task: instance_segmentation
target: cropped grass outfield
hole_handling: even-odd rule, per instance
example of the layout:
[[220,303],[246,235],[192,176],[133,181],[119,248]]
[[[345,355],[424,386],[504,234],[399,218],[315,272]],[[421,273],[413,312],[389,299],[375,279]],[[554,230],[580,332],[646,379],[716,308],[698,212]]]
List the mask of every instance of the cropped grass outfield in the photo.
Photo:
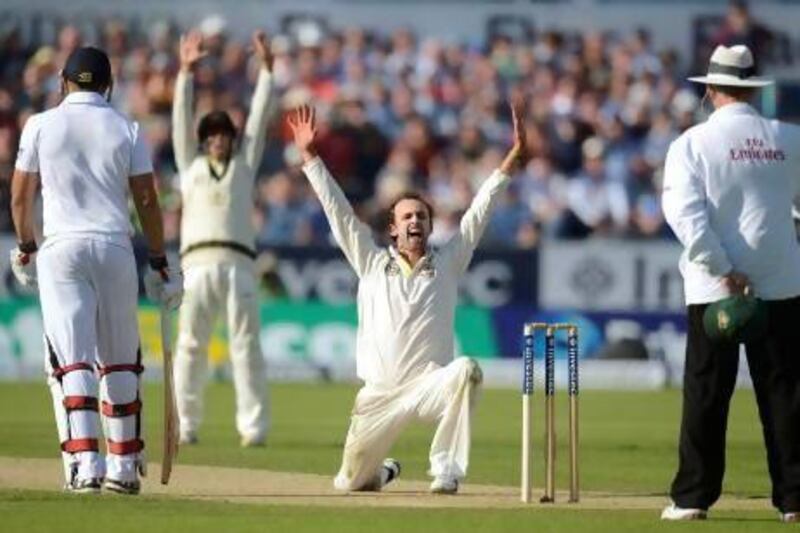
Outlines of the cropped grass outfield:
[[[706,524],[666,524],[658,521],[658,511],[600,511],[571,508],[547,509],[535,504],[528,509],[440,509],[346,508],[240,504],[184,500],[144,494],[137,498],[112,497],[79,497],[61,494],[56,486],[52,492],[0,489],[0,531],[148,531],[191,531],[197,533],[228,531],[406,531],[581,531],[636,531],[701,527],[707,531],[733,531],[787,527],[778,523],[776,513],[769,511],[721,511],[713,513]],[[201,445],[181,448],[179,464],[213,465],[333,475],[337,469],[355,387],[324,384],[272,386],[273,427],[267,448],[241,450],[233,424],[233,391],[229,385],[213,384],[207,392],[207,420],[201,431]],[[665,494],[675,466],[681,392],[588,392],[581,394],[581,464],[582,490],[645,494]],[[509,390],[488,390],[483,393],[474,426],[471,469],[468,482],[515,486],[519,484],[519,453],[520,407],[519,394]],[[4,383],[0,385],[0,456],[15,457],[56,458],[58,451],[49,393],[43,383]],[[764,497],[770,494],[764,449],[752,391],[738,391],[733,401],[728,438],[726,493],[746,497]],[[434,428],[414,425],[397,443],[391,454],[402,462],[404,479],[426,479],[427,450]],[[160,385],[145,386],[146,431],[150,461],[159,461],[160,433]],[[559,415],[559,487],[566,487],[566,417]],[[542,442],[540,419],[542,398],[536,397],[535,446]],[[535,481],[540,484],[542,472],[537,450]],[[559,396],[560,415],[566,414],[564,397]]]

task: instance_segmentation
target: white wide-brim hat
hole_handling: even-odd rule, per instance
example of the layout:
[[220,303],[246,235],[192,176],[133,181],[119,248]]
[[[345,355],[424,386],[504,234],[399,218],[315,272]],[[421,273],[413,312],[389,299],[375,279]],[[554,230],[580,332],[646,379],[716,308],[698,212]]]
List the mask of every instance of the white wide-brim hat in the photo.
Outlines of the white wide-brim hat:
[[729,48],[719,44],[714,51],[710,59],[707,75],[687,78],[689,81],[711,85],[745,87],[762,87],[772,84],[773,80],[754,76],[755,70],[753,55],[748,47],[744,45],[736,45]]

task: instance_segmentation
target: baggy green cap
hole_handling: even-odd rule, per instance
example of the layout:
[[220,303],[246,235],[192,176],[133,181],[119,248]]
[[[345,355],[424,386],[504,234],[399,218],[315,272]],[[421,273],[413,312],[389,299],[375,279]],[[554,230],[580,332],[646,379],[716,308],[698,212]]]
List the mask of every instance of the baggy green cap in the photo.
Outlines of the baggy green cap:
[[703,323],[706,334],[714,341],[727,342],[745,343],[757,340],[766,334],[768,317],[766,305],[763,301],[752,296],[736,295],[710,304],[704,313]]

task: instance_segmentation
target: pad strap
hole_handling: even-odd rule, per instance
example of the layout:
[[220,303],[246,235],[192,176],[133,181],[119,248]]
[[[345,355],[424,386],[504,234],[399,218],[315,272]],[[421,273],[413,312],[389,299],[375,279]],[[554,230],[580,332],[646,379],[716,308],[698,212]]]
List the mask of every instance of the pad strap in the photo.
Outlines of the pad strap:
[[76,371],[84,370],[85,371],[93,371],[92,364],[79,362],[73,364],[62,366],[54,366],[53,371],[53,375],[56,379],[61,380],[64,375],[71,372]]
[[98,401],[96,397],[84,396],[65,396],[63,400],[63,406],[68,411],[83,410],[98,411]]
[[107,440],[107,450],[109,454],[121,455],[125,455],[137,453],[144,449],[144,442],[140,439],[127,440],[129,441],[118,442]]
[[103,367],[98,367],[98,370],[101,377],[113,372],[132,372],[138,375],[144,371],[144,367],[140,364],[124,364],[110,365]]
[[97,452],[99,448],[97,439],[89,438],[85,438],[81,439],[70,439],[61,443],[61,450],[67,453],[90,452]]
[[130,403],[124,404],[114,404],[104,401],[102,403],[102,415],[109,417],[123,417],[138,414],[141,410],[142,402],[138,399]]

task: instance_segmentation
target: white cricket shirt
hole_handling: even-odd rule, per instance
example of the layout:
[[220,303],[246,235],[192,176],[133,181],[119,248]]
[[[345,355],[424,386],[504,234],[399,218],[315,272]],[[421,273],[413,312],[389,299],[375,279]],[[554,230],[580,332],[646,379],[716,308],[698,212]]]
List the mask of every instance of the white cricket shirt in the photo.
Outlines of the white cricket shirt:
[[133,231],[130,223],[128,203],[128,177],[152,173],[150,153],[138,124],[130,120],[110,106],[101,94],[81,91],[68,94],[60,105],[47,111],[31,116],[23,128],[16,163],[16,169],[26,172],[38,172],[41,180],[43,207],[43,233],[46,239],[79,233],[113,235],[123,242],[128,242]]
[[330,224],[334,237],[359,277],[358,293],[357,374],[368,385],[378,387],[393,387],[421,374],[432,362],[443,367],[454,358],[454,319],[460,278],[466,269],[501,192],[510,180],[506,174],[496,171],[484,182],[461,220],[458,232],[438,250],[428,252],[412,269],[394,249],[378,247],[373,240],[370,228],[358,219],[337,183],[331,176],[321,159],[317,158],[304,165],[303,169],[320,201]]
[[194,133],[193,104],[193,77],[181,70],[176,81],[173,108],[173,143],[177,166],[180,173],[180,187],[182,199],[181,242],[182,265],[213,263],[223,260],[251,260],[235,249],[245,250],[251,254],[255,253],[255,230],[251,221],[255,178],[264,148],[272,87],[270,71],[261,67],[253,96],[250,111],[244,129],[241,145],[233,154],[223,174],[216,176],[212,173],[208,157],[200,153]]
[[733,269],[749,277],[756,296],[769,300],[786,299],[800,294],[800,252],[792,218],[793,200],[800,190],[800,127],[761,117],[753,107],[743,103],[724,105],[709,116],[707,121],[688,130],[671,144],[666,160],[662,201],[665,218],[685,248],[680,262],[687,304],[709,303],[728,296],[720,278]]

